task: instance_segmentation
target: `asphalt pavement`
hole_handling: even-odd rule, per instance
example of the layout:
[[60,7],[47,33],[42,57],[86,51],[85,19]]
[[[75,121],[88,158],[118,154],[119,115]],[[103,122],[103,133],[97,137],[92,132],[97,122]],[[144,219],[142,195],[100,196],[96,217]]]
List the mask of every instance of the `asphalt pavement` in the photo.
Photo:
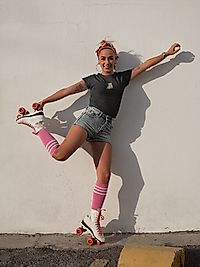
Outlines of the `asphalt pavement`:
[[19,234],[0,234],[0,266],[3,267],[80,267],[114,267],[118,265],[118,260],[123,247],[128,243],[136,245],[174,247],[180,247],[184,248],[185,254],[185,267],[200,267],[200,232],[179,232],[181,233],[147,234],[114,234],[106,235],[106,243],[103,245],[97,245],[90,247],[86,244],[86,235],[79,237],[72,234],[37,234],[33,235]]

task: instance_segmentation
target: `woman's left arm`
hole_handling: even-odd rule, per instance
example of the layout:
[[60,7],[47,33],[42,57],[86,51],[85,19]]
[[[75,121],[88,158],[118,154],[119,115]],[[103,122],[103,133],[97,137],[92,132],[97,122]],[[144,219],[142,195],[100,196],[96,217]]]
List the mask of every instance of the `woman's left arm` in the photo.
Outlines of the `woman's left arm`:
[[167,51],[162,53],[159,55],[151,58],[147,60],[143,63],[142,63],[137,67],[132,69],[131,78],[132,79],[139,75],[140,74],[145,71],[149,68],[159,63],[164,59],[169,56],[172,55],[176,54],[181,48],[180,44],[176,43],[174,43]]

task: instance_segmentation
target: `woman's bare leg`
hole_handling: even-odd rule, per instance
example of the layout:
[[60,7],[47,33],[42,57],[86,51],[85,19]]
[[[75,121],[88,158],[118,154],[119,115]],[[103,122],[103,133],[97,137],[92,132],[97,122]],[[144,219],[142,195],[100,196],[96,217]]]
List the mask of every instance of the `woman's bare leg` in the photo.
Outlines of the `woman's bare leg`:
[[93,155],[93,159],[95,164],[97,177],[97,181],[100,183],[104,184],[108,184],[110,177],[111,172],[112,154],[112,149],[111,144],[103,142],[91,142],[91,144]]
[[85,129],[84,129],[78,125],[72,125],[67,135],[64,140],[56,150],[52,156],[55,159],[59,161],[63,161],[68,159],[79,147],[83,144],[87,137],[87,133]]
[[91,144],[93,153],[93,157],[96,169],[97,178],[95,186],[93,191],[92,202],[92,209],[101,209],[103,205],[106,196],[111,173],[112,150],[112,148],[110,144],[109,143],[101,142],[92,142]]
[[108,185],[110,177],[111,169],[111,158],[112,152],[111,145],[107,143],[103,142],[91,142],[92,149],[93,153],[93,157],[96,169],[97,176],[97,180],[94,189],[92,199],[91,213],[85,217],[82,221],[82,224],[84,228],[88,229],[88,230],[95,238],[101,242],[105,242],[105,238],[102,231],[100,224],[101,213],[101,209],[105,199],[107,192]]

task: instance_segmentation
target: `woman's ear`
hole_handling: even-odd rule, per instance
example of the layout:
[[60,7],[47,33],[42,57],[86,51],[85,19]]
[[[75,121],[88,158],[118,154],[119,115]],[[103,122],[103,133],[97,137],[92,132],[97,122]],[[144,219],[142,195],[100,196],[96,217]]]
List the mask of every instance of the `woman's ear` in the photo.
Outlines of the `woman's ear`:
[[98,62],[96,65],[96,69],[99,73],[100,70],[100,67]]

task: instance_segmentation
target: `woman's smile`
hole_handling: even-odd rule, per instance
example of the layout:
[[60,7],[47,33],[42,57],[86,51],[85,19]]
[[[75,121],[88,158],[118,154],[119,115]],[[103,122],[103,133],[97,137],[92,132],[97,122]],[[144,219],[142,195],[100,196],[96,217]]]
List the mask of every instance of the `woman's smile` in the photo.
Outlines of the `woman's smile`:
[[114,52],[110,49],[104,49],[100,52],[98,62],[101,68],[102,72],[102,74],[107,75],[112,74],[114,71],[116,62],[116,58]]

